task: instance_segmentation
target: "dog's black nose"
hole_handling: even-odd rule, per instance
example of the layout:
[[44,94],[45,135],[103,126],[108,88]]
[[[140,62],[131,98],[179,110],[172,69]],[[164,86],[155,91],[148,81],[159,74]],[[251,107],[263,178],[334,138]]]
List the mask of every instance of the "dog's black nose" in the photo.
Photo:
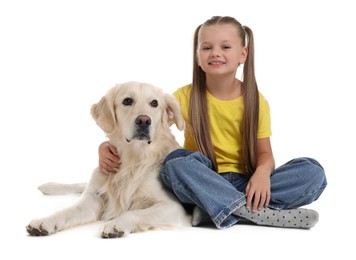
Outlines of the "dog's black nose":
[[151,118],[149,116],[145,115],[141,115],[137,117],[135,121],[136,125],[141,126],[143,127],[148,126],[151,124]]

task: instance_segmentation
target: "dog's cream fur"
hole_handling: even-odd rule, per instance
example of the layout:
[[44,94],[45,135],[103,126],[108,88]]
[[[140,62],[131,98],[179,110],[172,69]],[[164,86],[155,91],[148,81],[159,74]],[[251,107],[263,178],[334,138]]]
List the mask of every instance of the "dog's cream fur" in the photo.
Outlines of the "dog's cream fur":
[[102,238],[122,237],[130,233],[148,230],[190,226],[191,218],[172,194],[166,190],[160,180],[159,171],[165,157],[179,146],[170,130],[170,126],[174,123],[181,131],[184,127],[184,121],[181,114],[179,105],[174,97],[149,84],[134,82],[128,82],[114,87],[96,104],[92,105],[91,112],[96,122],[108,136],[110,143],[117,147],[121,160],[121,166],[116,174],[106,175],[100,172],[99,166],[94,172],[88,184],[61,185],[54,183],[49,183],[39,187],[42,192],[48,194],[59,194],[75,192],[83,192],[78,203],[44,218],[33,220],[26,227],[28,234],[36,236],[49,235],[67,228],[99,220],[106,221],[101,233]]

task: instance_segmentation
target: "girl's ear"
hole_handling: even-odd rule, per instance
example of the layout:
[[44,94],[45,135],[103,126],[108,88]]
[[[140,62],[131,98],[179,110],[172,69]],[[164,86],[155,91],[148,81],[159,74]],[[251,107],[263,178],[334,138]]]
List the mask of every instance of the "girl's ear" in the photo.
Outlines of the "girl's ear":
[[239,64],[244,64],[247,58],[248,54],[248,49],[247,47],[243,47],[242,50],[240,59]]
[[112,88],[111,92],[110,90],[107,95],[102,97],[99,102],[91,106],[91,114],[94,119],[98,125],[104,132],[108,134],[114,131],[116,120],[114,104],[114,92]]
[[169,125],[176,124],[176,125],[179,130],[183,130],[185,125],[184,119],[181,112],[179,103],[177,99],[173,96],[169,94],[165,94],[165,96],[164,97],[167,105],[166,110],[168,118],[168,121]]

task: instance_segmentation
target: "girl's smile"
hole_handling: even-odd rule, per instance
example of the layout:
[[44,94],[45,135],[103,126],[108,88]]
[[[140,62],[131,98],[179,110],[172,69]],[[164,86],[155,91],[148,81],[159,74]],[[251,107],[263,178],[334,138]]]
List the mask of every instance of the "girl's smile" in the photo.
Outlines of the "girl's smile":
[[218,67],[221,65],[223,65],[227,63],[222,61],[216,60],[214,60],[207,63],[210,65],[212,65]]

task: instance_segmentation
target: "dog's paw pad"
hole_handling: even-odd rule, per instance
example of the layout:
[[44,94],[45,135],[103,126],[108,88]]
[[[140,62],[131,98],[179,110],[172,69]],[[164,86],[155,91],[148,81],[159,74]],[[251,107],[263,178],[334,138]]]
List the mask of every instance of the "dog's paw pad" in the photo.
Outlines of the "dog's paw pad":
[[32,236],[48,236],[49,234],[50,233],[41,226],[43,225],[41,225],[37,228],[30,225],[26,226],[26,229],[29,235],[30,234]]
[[108,233],[102,232],[102,238],[116,238],[125,236],[125,232],[121,231],[117,232],[111,233]]
[[127,234],[124,231],[120,230],[119,230],[115,227],[113,227],[111,232],[103,231],[101,235],[103,239],[104,238],[117,238],[125,236]]

